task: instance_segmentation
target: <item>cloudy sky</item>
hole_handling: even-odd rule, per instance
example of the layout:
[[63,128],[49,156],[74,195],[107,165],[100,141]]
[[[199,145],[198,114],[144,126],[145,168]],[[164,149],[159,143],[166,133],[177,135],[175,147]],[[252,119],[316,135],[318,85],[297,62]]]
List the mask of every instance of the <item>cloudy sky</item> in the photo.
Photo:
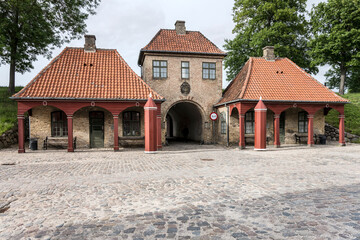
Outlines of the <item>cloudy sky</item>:
[[[173,29],[176,20],[185,20],[187,30],[195,30],[201,32],[221,49],[223,50],[224,39],[233,39],[232,30],[234,26],[232,19],[232,14],[233,0],[140,0],[103,0],[98,9],[96,15],[90,16],[87,22],[88,33],[96,35],[96,45],[100,48],[106,48],[117,49],[124,59],[132,68],[136,73],[140,74],[140,69],[137,65],[138,54],[141,48],[144,47],[161,28]],[[16,74],[16,86],[25,86],[39,72],[48,64],[49,60],[39,56],[37,61],[34,64],[34,69],[24,74]],[[0,65],[0,86],[7,86],[9,79],[9,65]],[[84,39],[75,40],[65,45],[73,47],[83,47]],[[324,82],[325,79],[323,75],[328,68],[320,68],[319,74],[315,76],[319,81]],[[323,0],[308,0],[308,11],[313,3],[317,3]],[[53,57],[59,54],[64,47],[53,51]],[[229,83],[224,80],[223,87]]]

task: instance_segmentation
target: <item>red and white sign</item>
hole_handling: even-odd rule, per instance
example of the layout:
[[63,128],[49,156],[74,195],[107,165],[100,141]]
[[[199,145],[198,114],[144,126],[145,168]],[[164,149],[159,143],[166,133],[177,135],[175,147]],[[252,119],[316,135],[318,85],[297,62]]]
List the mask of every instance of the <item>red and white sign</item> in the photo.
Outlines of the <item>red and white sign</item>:
[[216,121],[218,118],[218,114],[216,112],[212,112],[210,115],[210,119],[213,121]]

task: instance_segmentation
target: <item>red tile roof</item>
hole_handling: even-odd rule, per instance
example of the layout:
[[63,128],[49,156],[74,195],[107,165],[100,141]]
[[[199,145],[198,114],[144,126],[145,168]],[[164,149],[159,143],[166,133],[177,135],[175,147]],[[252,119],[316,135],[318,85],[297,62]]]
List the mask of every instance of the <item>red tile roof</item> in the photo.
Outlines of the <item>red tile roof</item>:
[[278,58],[274,61],[268,61],[263,58],[257,58],[251,57],[236,77],[229,85],[224,92],[223,97],[217,105],[237,100],[254,100],[258,101],[261,96],[263,100],[298,102],[338,102],[345,103],[349,101],[339,96],[319,82],[289,59],[287,58]]
[[143,60],[143,56],[144,52],[165,52],[174,53],[172,52],[180,53],[203,54],[211,55],[215,55],[226,56],[226,53],[222,51],[213,43],[202,34],[198,31],[186,31],[186,35],[178,35],[175,30],[161,29],[154,37],[145,47],[141,49],[138,62],[141,66]]
[[103,99],[126,100],[147,100],[151,92],[153,99],[159,100],[164,98],[154,91],[133,71],[116,50],[110,49],[97,49],[96,52],[85,52],[83,48],[69,48],[67,47],[55,58],[24,88],[12,97],[16,99],[31,99],[36,98],[43,99]]

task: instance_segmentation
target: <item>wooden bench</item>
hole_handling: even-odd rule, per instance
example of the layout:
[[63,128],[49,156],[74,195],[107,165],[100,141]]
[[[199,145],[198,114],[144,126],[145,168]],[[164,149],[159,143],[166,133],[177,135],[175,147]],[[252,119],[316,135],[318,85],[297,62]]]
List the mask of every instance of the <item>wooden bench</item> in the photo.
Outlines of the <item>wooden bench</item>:
[[119,141],[119,146],[124,147],[143,147],[145,143],[145,137],[143,136],[124,136],[120,137],[120,136],[118,137]]
[[[68,142],[68,138],[66,137],[46,137],[43,144],[43,149],[46,150],[47,150],[49,146],[54,146],[59,148],[59,147],[63,148],[67,148]],[[73,148],[76,149],[76,142],[77,138],[75,136],[73,139]]]
[[[307,135],[303,134],[296,134],[294,135],[296,143],[302,144],[301,143],[302,139],[306,139],[307,141],[308,135],[306,134]],[[318,143],[318,139],[319,139],[317,135],[315,134],[313,135],[314,143],[316,144]]]

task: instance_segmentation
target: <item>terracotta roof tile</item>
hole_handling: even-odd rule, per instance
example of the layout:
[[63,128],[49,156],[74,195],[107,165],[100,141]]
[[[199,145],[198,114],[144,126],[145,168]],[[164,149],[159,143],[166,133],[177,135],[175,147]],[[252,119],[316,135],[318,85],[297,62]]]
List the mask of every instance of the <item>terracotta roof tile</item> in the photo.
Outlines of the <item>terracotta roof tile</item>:
[[159,100],[164,98],[154,91],[133,71],[116,50],[110,49],[97,49],[96,52],[85,52],[83,48],[66,48],[55,58],[22,90],[13,96],[14,98],[31,99],[31,98],[68,99],[76,98],[81,99],[114,99],[119,100],[123,99],[130,100],[147,100],[151,92],[153,99]]
[[226,56],[226,53],[222,51],[213,43],[202,34],[198,31],[186,31],[186,35],[178,35],[175,30],[161,29],[154,37],[145,47],[141,49],[139,59],[139,64],[143,63],[142,62],[142,56],[144,52],[173,52],[186,53],[209,54]]
[[268,61],[263,58],[250,58],[243,68],[225,91],[223,97],[218,104],[221,104],[239,99],[248,100],[258,100],[261,96],[263,100],[281,101],[322,102],[347,102],[349,101],[339,96],[312,77],[288,58],[279,58],[274,61]]

